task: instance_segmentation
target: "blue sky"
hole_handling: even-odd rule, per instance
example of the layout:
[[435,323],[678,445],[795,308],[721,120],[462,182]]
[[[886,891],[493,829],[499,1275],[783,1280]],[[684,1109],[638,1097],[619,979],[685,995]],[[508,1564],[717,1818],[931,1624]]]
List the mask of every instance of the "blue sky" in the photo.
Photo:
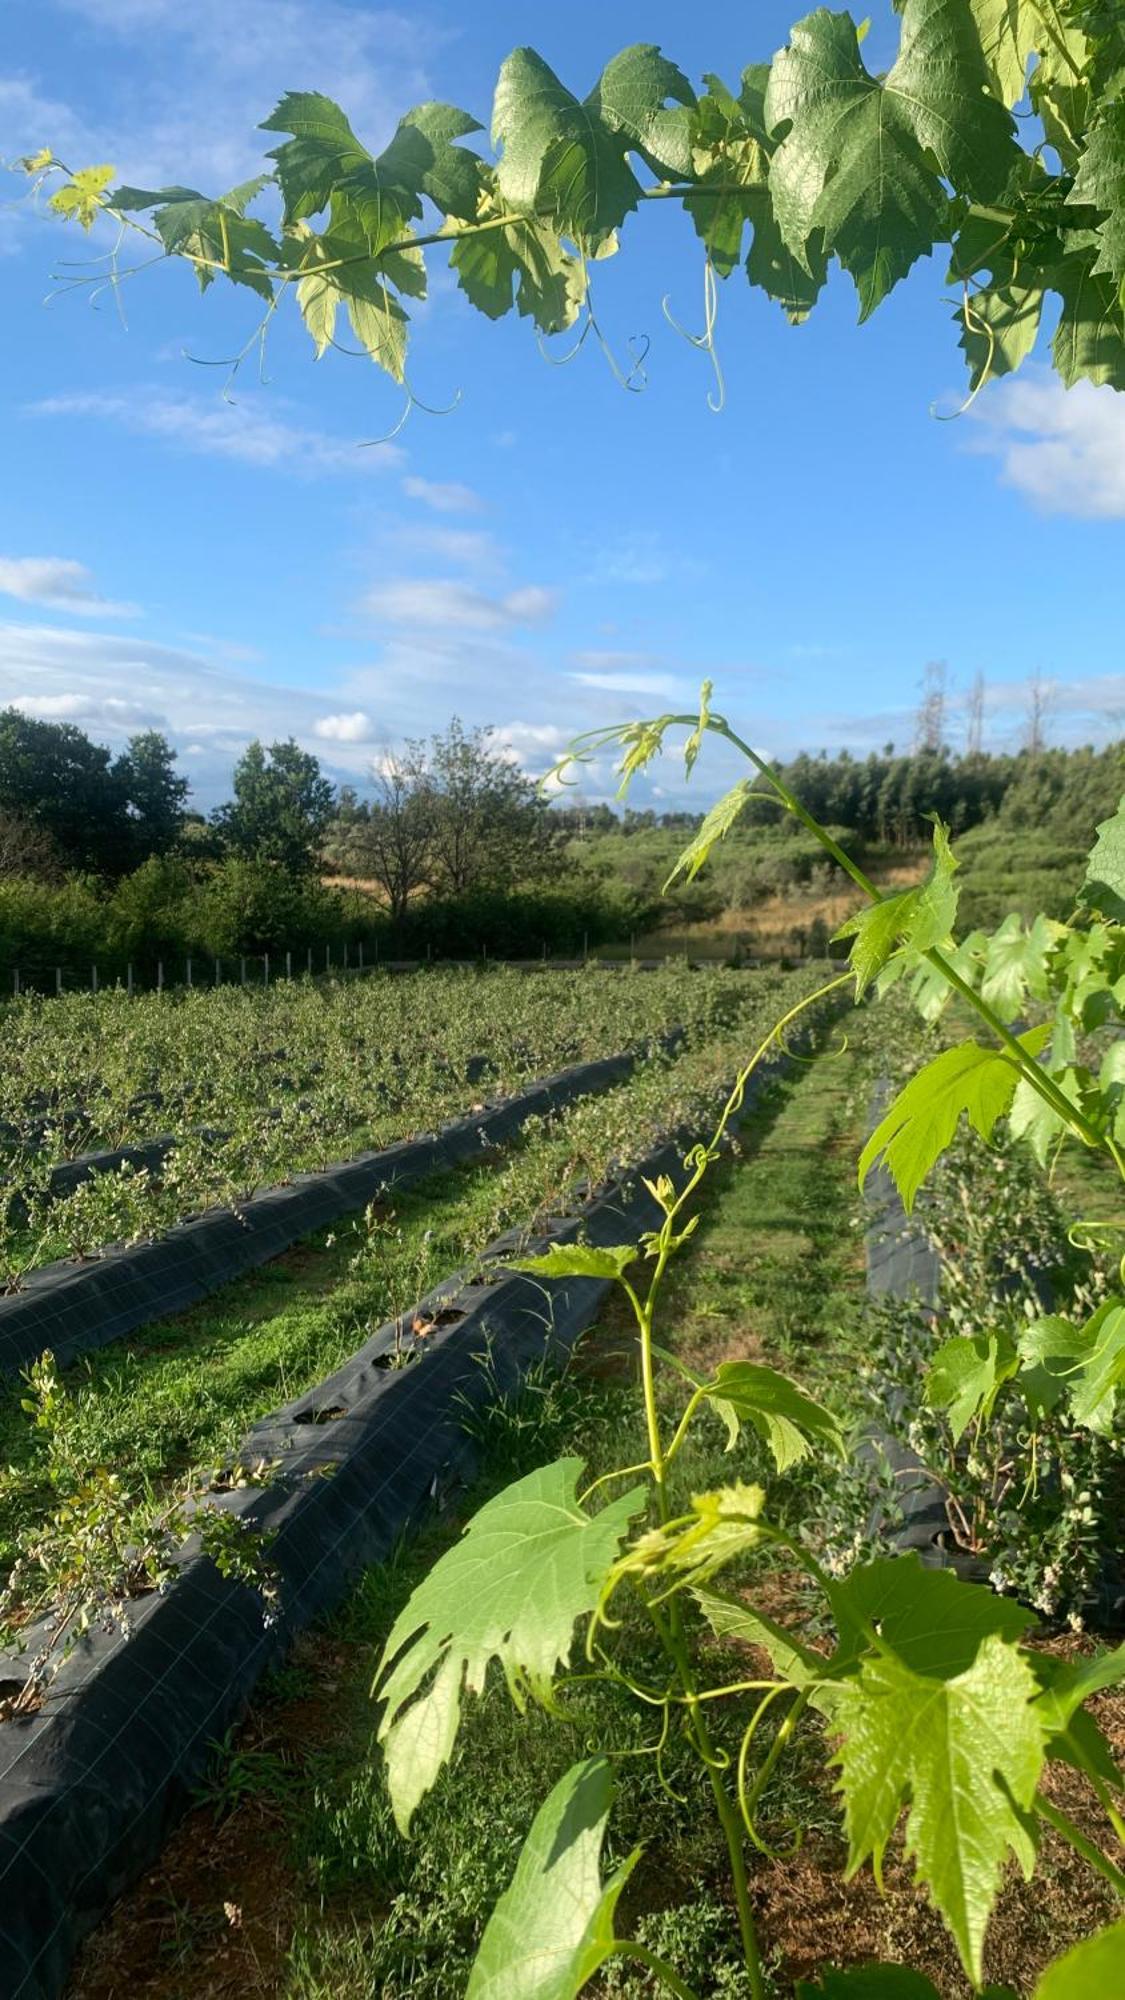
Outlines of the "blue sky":
[[[452,414],[415,413],[390,445],[402,398],[370,364],[331,353],[320,364],[294,315],[272,334],[264,384],[247,361],[225,399],[222,366],[251,333],[253,301],[198,292],[182,266],[137,277],[93,311],[80,290],[43,304],[61,260],[83,256],[79,235],[29,211],[13,178],[0,217],[0,427],[0,697],[118,745],[135,727],[165,728],[204,806],[222,796],[231,761],[250,736],[298,735],[337,777],[358,781],[395,741],[462,717],[493,725],[534,770],[577,729],[690,701],[703,675],[752,740],[773,751],[908,744],[926,662],[948,663],[951,741],[964,732],[959,700],[978,670],[988,680],[988,739],[998,748],[1018,744],[1028,676],[1052,683],[1051,730],[1058,741],[1104,740],[1125,728],[1118,580],[1125,543],[1125,399],[1084,387],[1065,394],[1041,364],[985,392],[970,415],[943,423],[962,396],[960,359],[939,263],[923,263],[864,328],[842,273],[809,324],[797,330],[736,275],[722,288],[718,332],[728,391],[721,415],[708,410],[709,367],[663,320],[661,295],[689,328],[701,321],[703,270],[683,221],[651,208],[627,224],[623,253],[598,273],[597,309],[618,357],[649,335],[644,393],[623,392],[592,342],[565,368],[545,361],[525,321],[484,322],[461,300],[439,263],[416,321],[410,374],[417,397]],[[253,170],[269,140],[253,128],[288,87],[337,96],[368,143],[384,143],[401,111],[429,96],[461,103],[487,122],[497,65],[519,41],[534,43],[573,88],[587,90],[608,56],[636,39],[658,40],[695,81],[712,68],[728,79],[781,44],[795,9],[776,0],[689,10],[657,0],[548,9],[492,0],[392,10],[333,0],[9,0],[0,63],[0,159],[49,143],[72,165],[112,161],[123,179],[150,186],[175,178],[217,193]],[[873,67],[891,44],[890,11],[878,7],[866,54]],[[657,772],[656,792],[680,794],[672,766]],[[604,768],[589,774],[588,795],[608,789]]]

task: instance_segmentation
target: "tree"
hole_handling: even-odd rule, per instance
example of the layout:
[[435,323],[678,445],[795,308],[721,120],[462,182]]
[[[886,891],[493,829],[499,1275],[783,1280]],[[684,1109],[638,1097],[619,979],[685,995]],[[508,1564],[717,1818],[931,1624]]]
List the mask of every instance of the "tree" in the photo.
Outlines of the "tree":
[[95,744],[74,724],[45,722],[11,707],[0,714],[0,810],[50,838],[64,867],[116,875],[127,865],[130,851],[130,832],[125,791],[119,773],[111,767],[110,750]]
[[[21,163],[36,186],[47,180],[55,212],[89,230],[105,214],[151,258],[151,240],[193,266],[203,289],[222,277],[263,301],[262,338],[279,303],[295,299],[319,356],[333,343],[342,312],[357,343],[398,383],[405,383],[409,300],[425,294],[425,249],[441,246],[469,303],[492,320],[516,309],[546,335],[592,326],[591,275],[641,211],[678,204],[707,264],[709,294],[738,268],[796,323],[813,311],[834,262],[850,275],[865,320],[920,259],[944,245],[958,302],[954,320],[972,386],[1017,369],[1034,347],[1045,307],[1060,306],[1051,357],[1062,381],[1125,384],[1125,218],[1120,78],[1125,65],[1125,10],[1107,0],[902,0],[899,50],[886,73],[869,72],[852,16],[821,8],[797,22],[771,62],[750,63],[736,92],[708,74],[700,92],[658,48],[640,43],[612,58],[591,91],[574,95],[533,49],[519,48],[500,67],[491,122],[495,159],[459,143],[484,123],[456,107],[429,102],[409,111],[378,158],[360,140],[340,107],[319,94],[291,90],[262,123],[276,139],[263,177],[214,199],[183,185],[156,190],[116,187],[108,165],[70,172],[46,148]],[[282,197],[279,231],[246,212],[270,182]],[[418,234],[428,204],[439,226]]]
[[295,874],[309,872],[317,863],[321,839],[331,820],[334,806],[334,787],[322,774],[318,760],[291,739],[265,747],[255,738],[236,765],[233,774],[233,800],[218,808],[212,819],[226,847],[233,856],[277,864]]
[[455,716],[444,733],[432,736],[424,761],[416,761],[413,781],[427,800],[431,817],[429,871],[431,885],[441,893],[458,896],[480,888],[503,890],[553,871],[559,845],[548,807],[532,783],[506,753],[494,746],[492,729],[478,727],[468,732]]
[[189,782],[174,771],[176,754],[160,731],[150,730],[134,735],[113,768],[126,797],[135,864],[167,854],[178,842],[182,832],[185,809],[190,790]]
[[63,874],[58,846],[52,836],[44,827],[21,815],[0,808],[0,881],[20,877],[51,883],[57,882]]
[[355,873],[375,882],[385,895],[391,919],[398,923],[405,915],[413,895],[432,881],[431,860],[435,813],[435,797],[426,772],[424,745],[411,741],[401,756],[391,761],[376,775],[377,797],[344,831],[341,850]]

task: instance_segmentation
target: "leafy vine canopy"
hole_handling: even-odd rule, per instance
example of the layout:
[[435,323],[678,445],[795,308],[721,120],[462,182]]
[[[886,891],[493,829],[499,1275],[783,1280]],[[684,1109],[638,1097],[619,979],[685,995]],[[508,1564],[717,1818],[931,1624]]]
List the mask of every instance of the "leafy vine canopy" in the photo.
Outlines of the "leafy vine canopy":
[[711,329],[717,284],[740,271],[797,323],[813,310],[834,263],[849,274],[865,319],[923,256],[945,248],[959,338],[973,389],[1018,367],[1035,345],[1047,301],[1058,302],[1051,357],[1061,379],[1125,387],[1125,11],[1116,0],[899,0],[898,54],[883,74],[864,62],[865,30],[846,12],[819,8],[798,22],[771,62],[750,63],[735,86],[705,73],[698,87],[654,45],[636,44],[611,59],[586,95],[576,95],[532,48],[514,50],[498,72],[489,138],[470,112],[432,101],[406,112],[383,152],[370,152],[338,104],[312,91],[289,91],[262,124],[272,143],[261,175],[217,198],[188,187],[117,187],[111,166],[69,168],[46,148],[22,162],[59,214],[87,228],[107,216],[129,240],[190,263],[203,290],[222,279],[258,294],[263,309],[252,342],[292,296],[318,353],[352,340],[399,384],[406,380],[410,303],[426,295],[427,254],[446,254],[462,293],[491,320],[516,311],[545,335],[594,329],[591,272],[654,202],[678,204],[704,258]]

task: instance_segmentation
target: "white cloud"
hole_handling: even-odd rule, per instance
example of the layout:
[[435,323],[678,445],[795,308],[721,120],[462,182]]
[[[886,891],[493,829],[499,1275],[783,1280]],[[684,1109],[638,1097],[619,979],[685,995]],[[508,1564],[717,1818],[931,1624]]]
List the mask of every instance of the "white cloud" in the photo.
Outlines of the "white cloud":
[[45,695],[34,695],[17,692],[10,697],[8,704],[37,719],[45,721],[78,723],[87,728],[100,726],[114,732],[161,726],[165,718],[161,712],[143,703],[116,697],[74,692]]
[[101,392],[62,393],[29,405],[32,414],[50,417],[90,417],[116,423],[129,432],[153,437],[192,454],[219,457],[265,469],[307,478],[341,473],[370,473],[401,463],[405,453],[392,443],[362,449],[358,440],[341,438],[299,424],[244,403],[163,394],[152,390],[140,390],[127,396]]
[[26,602],[97,618],[131,618],[139,615],[139,606],[103,599],[95,589],[91,572],[74,559],[50,556],[0,557],[0,593]]
[[484,504],[480,497],[470,486],[454,482],[434,482],[415,474],[403,478],[402,487],[408,497],[418,500],[435,511],[442,513],[479,511]]
[[538,585],[523,586],[497,598],[452,579],[398,579],[375,587],[363,597],[360,608],[393,624],[472,633],[499,632],[519,626],[542,623],[552,614],[556,600],[555,592]]
[[630,695],[647,695],[673,701],[688,699],[684,685],[671,675],[655,672],[628,673],[620,670],[613,670],[606,672],[576,671],[569,677],[581,685],[605,691]]
[[493,572],[503,568],[503,554],[494,537],[488,531],[453,527],[430,523],[415,524],[401,521],[395,523],[391,533],[397,547],[459,565],[479,573]]
[[366,711],[358,710],[348,713],[331,714],[318,718],[314,725],[314,734],[323,740],[347,743],[362,743],[372,741],[375,735],[375,723]]
[[[123,178],[148,187],[175,180],[218,193],[260,169],[265,148],[274,141],[256,128],[286,90],[300,88],[315,70],[315,87],[341,102],[363,140],[377,149],[385,142],[402,107],[432,95],[425,64],[440,42],[437,31],[404,10],[347,4],[347,0],[192,0],[121,0],[108,12],[99,0],[63,0],[69,12],[90,22],[100,41],[104,93],[110,107],[98,136],[97,157],[114,160]],[[135,97],[133,69],[123,63],[119,80],[105,52],[111,36],[143,58],[145,86],[141,105]],[[36,143],[54,139],[50,129]]]
[[1041,511],[1087,518],[1125,518],[1125,399],[1111,389],[1082,381],[1069,390],[1045,375],[1031,373],[993,385],[972,408],[976,424],[973,447],[998,456],[1004,482],[1028,496]]

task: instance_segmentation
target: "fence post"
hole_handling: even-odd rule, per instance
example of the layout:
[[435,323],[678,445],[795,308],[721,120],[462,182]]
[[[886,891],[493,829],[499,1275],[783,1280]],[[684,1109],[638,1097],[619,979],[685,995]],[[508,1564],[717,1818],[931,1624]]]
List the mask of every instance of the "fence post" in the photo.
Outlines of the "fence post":
[[379,961],[379,942],[378,937],[376,937],[374,946],[375,960],[375,964],[377,965]]
[[55,988],[56,996],[61,996],[63,989],[63,977],[61,967],[56,966],[55,971]]
[[164,971],[162,958],[157,960],[157,989],[158,993],[163,991],[164,981]]
[[92,993],[96,996],[98,992],[98,973],[96,963],[91,966],[92,978]]
[[286,979],[291,981],[292,975],[292,956],[291,949],[287,949],[285,957],[286,969]]
[[244,956],[240,958],[240,983],[244,988],[246,984],[246,960]]
[[588,962],[589,953],[588,942],[588,932],[584,931],[583,938],[583,954],[584,962]]
[[348,942],[345,938],[343,945],[343,969],[346,973],[348,969]]
[[126,986],[127,996],[132,998],[134,990],[134,984],[133,965],[131,961],[127,963],[127,971]]
[[14,997],[19,997],[20,991],[20,976],[18,968],[13,968],[13,993]]
[[263,955],[264,986],[268,989],[269,985],[269,954],[267,950]]
[[631,964],[635,964],[636,960],[636,952],[635,933],[631,933],[630,942],[630,960]]
[[310,944],[307,949],[307,973],[311,978],[313,967],[313,958],[312,947]]
[[363,951],[363,944],[361,939],[358,943],[358,969],[362,972],[364,968]]
[[217,988],[221,982],[221,958],[216,957],[214,964],[214,983]]
[[186,959],[186,985],[189,990],[192,988],[192,960],[189,955]]
[[330,954],[331,948],[329,944],[326,944],[325,951],[325,968],[326,972],[330,970]]

